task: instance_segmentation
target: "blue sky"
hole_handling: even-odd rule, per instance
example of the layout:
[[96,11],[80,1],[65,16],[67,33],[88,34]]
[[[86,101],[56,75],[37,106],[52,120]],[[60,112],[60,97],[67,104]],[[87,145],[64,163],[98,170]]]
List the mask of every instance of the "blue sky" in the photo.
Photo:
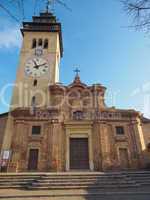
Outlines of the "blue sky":
[[[60,80],[65,84],[69,84],[72,80],[74,76],[74,71],[75,65],[79,67],[81,71],[80,74],[82,81],[88,84],[100,83],[107,87],[106,102],[108,106],[114,106],[125,109],[132,108],[145,113],[145,116],[150,117],[150,39],[150,35],[141,32],[137,32],[128,28],[131,22],[127,15],[123,11],[122,6],[118,0],[108,0],[76,1],[67,0],[65,1],[72,9],[71,13],[59,5],[55,5],[55,13],[57,17],[62,23],[64,48],[64,55],[61,62],[61,69]],[[1,77],[0,82],[0,92],[5,84],[14,82],[15,80],[17,67],[19,59],[19,53],[21,42],[21,36],[19,32],[19,25],[1,10],[0,15],[0,73]],[[30,20],[33,13],[33,7],[26,3],[25,15],[28,20]],[[0,113],[7,111],[9,109],[0,102]],[[12,91],[11,89],[6,93],[5,97],[10,101]],[[18,13],[15,9],[14,6],[9,7],[17,17]],[[43,8],[41,3],[41,8],[37,7],[37,15],[39,9],[42,10]]]

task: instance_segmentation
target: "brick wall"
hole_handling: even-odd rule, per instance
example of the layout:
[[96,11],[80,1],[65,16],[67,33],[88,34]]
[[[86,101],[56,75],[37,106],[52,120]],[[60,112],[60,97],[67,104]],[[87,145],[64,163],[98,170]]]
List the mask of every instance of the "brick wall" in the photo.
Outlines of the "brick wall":
[[3,113],[5,114],[1,114],[0,117],[0,152],[1,150],[2,144],[5,130],[7,120],[8,114],[9,113]]

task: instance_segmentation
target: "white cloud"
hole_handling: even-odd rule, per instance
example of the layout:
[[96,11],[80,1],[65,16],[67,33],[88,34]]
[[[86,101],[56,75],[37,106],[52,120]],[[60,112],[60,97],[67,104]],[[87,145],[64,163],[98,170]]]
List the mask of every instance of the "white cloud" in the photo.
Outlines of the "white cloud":
[[19,48],[21,44],[21,36],[20,32],[19,27],[15,26],[15,27],[11,25],[8,25],[8,27],[3,27],[0,31],[0,49],[3,48],[8,48],[6,49],[15,48]]

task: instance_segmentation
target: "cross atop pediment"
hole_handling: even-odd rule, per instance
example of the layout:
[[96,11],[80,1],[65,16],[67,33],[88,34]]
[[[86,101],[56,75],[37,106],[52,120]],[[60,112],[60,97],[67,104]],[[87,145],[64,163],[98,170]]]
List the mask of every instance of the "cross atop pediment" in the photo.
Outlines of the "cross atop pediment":
[[80,71],[77,67],[74,71],[76,74],[76,76],[78,76]]

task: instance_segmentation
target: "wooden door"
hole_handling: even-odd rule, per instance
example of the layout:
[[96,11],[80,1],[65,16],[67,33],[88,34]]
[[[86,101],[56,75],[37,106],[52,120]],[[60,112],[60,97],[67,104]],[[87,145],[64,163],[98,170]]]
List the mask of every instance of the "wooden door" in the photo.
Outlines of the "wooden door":
[[71,138],[70,141],[70,169],[89,169],[89,155],[88,142],[88,138]]
[[119,153],[120,161],[121,169],[128,169],[129,168],[129,164],[128,151],[126,148],[121,148],[119,149]]
[[28,170],[33,171],[37,170],[38,166],[38,162],[39,150],[37,149],[30,149],[29,154],[28,166]]

